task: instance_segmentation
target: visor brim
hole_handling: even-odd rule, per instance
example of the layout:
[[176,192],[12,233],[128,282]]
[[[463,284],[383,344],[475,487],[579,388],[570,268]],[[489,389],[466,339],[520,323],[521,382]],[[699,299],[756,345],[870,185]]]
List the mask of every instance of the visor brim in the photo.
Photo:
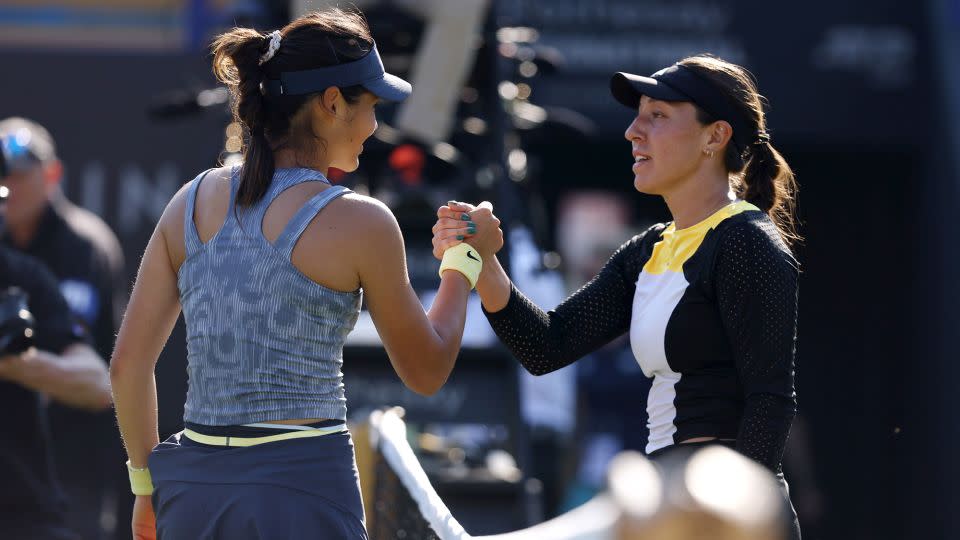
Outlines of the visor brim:
[[645,95],[653,99],[668,101],[691,101],[690,97],[653,78],[622,72],[617,72],[612,77],[610,83],[610,89],[613,96],[618,102],[632,109],[637,109],[641,96]]
[[405,100],[412,92],[412,85],[408,82],[394,75],[385,72],[382,77],[373,81],[363,83],[363,87],[375,95],[384,100],[394,102],[400,102]]

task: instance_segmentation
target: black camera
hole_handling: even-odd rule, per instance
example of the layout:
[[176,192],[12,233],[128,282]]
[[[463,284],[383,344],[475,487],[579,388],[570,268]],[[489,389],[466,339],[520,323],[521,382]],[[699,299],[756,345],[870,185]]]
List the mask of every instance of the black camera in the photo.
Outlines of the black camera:
[[33,344],[35,320],[28,308],[28,295],[19,288],[12,287],[0,292],[0,356],[19,354],[30,348]]
[[[0,291],[0,356],[22,353],[33,345],[35,320],[28,308],[28,296],[22,289],[12,287]],[[8,160],[5,145],[0,143],[0,180],[6,177]],[[0,186],[0,210],[5,206],[8,193],[6,186]],[[3,234],[4,212],[0,211],[0,236]]]

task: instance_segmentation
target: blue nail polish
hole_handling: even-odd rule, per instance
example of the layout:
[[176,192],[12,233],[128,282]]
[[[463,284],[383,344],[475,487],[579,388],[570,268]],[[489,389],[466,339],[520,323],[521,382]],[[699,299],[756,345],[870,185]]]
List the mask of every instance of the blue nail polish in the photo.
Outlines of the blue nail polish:
[[470,221],[471,219],[469,215],[470,214],[464,213],[461,215],[461,219],[464,221]]
[[471,226],[467,228],[468,235],[469,234],[475,234],[476,232],[476,228],[473,226]]
[[464,238],[464,236],[462,235],[457,235],[456,238],[458,240],[463,240]]

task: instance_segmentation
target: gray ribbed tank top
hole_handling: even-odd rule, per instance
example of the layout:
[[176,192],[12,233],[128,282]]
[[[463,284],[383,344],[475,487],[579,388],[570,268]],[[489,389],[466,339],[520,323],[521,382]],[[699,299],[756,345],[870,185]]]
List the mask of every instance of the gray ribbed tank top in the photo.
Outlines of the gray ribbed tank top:
[[230,210],[221,229],[205,243],[201,242],[193,219],[197,191],[204,174],[193,180],[188,190],[185,224],[186,258],[179,269],[178,282],[181,304],[186,325],[189,382],[184,414],[186,422],[210,425],[232,425],[284,419],[319,418],[346,419],[346,403],[341,371],[343,343],[357,321],[363,292],[339,292],[317,284],[301,273],[291,262],[292,249],[310,222],[330,201],[350,191],[342,186],[331,186],[311,199],[296,213],[272,245],[262,234],[262,220],[271,202],[287,188],[308,181],[327,181],[320,172],[304,168],[278,169],[265,196],[250,208],[233,208],[239,184],[239,168],[231,170]]

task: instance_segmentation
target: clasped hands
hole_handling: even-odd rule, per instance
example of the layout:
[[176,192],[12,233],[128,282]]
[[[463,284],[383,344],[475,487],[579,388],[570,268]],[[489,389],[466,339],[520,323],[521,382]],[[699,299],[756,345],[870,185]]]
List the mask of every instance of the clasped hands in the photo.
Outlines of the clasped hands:
[[503,246],[503,233],[499,227],[500,221],[493,213],[492,204],[485,201],[476,206],[467,203],[451,201],[445,206],[440,207],[437,211],[437,221],[433,228],[433,255],[438,259],[442,259],[446,250],[463,242],[470,244],[480,254],[481,258],[485,261],[494,256]]

